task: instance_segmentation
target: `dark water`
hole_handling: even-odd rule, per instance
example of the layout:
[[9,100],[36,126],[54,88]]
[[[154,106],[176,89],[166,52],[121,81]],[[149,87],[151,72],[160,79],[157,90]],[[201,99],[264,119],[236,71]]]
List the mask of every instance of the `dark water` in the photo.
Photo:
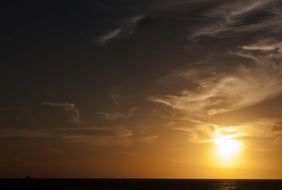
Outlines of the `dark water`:
[[2,179],[0,182],[0,190],[22,190],[26,189],[35,190],[282,190],[282,180],[197,180],[175,179]]

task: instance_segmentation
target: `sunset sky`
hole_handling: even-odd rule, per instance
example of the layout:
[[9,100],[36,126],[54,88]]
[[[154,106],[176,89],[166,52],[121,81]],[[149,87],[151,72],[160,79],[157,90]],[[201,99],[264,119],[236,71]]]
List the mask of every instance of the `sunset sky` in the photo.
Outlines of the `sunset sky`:
[[2,24],[0,67],[0,177],[22,177],[26,176],[56,178],[109,178],[113,177],[160,178],[282,178],[282,0],[274,0],[105,0],[61,1],[12,0],[2,3],[0,10]]

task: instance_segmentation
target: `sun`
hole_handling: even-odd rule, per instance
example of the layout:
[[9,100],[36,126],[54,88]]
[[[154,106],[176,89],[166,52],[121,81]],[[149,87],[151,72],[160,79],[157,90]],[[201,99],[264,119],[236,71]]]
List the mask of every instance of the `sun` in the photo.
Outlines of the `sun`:
[[241,154],[243,151],[243,142],[235,138],[234,136],[230,135],[217,134],[212,140],[215,146],[214,152],[216,165],[226,168],[234,167],[238,167],[243,164],[242,163]]
[[221,157],[224,158],[230,158],[238,156],[240,154],[242,146],[241,142],[237,140],[229,138],[228,136],[218,136],[214,138],[214,142],[216,145],[216,155]]

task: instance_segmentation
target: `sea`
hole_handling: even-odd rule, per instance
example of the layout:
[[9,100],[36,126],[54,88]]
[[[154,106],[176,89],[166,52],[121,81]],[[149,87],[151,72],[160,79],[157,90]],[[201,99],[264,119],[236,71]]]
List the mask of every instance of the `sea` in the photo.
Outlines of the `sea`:
[[0,189],[3,190],[70,190],[282,190],[282,180],[230,180],[208,179],[34,179],[31,178],[27,179],[0,179]]

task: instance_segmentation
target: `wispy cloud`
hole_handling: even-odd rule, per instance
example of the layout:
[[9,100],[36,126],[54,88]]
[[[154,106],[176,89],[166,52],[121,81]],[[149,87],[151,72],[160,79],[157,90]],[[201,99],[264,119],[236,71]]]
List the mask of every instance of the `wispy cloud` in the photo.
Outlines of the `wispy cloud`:
[[[240,64],[232,73],[214,73],[212,77],[201,78],[199,79],[191,77],[194,83],[198,84],[198,88],[190,90],[184,90],[178,95],[151,96],[147,100],[166,105],[172,108],[200,116],[209,115],[213,115],[232,111],[243,108],[248,106],[257,104],[261,102],[274,97],[282,93],[282,66],[274,61],[270,58],[261,57],[250,54],[245,54],[241,53],[237,56],[245,56],[252,60],[253,64],[250,66]],[[197,73],[202,72],[197,70],[191,73]],[[189,74],[184,76],[189,79]],[[203,74],[198,76],[204,76]]]
[[114,120],[121,119],[126,120],[133,116],[138,108],[139,107],[132,107],[129,111],[125,113],[117,112],[107,112],[109,113],[101,112],[97,112],[97,114],[101,115],[104,119],[109,120]]
[[135,15],[137,16],[130,17],[120,24],[120,27],[116,28],[109,32],[108,32],[97,38],[96,42],[101,45],[104,45],[108,43],[117,39],[129,36],[133,34],[136,28],[136,26],[144,24],[151,22],[151,17],[150,17],[147,15]]
[[103,35],[97,39],[97,43],[101,44],[105,44],[121,36],[122,32],[122,29],[120,28],[116,28],[118,29],[114,29],[114,30]]
[[73,117],[72,118],[73,123],[79,124],[81,122],[80,119],[80,113],[78,109],[76,108],[74,104],[69,103],[65,103],[51,102],[45,102],[41,103],[41,105],[55,107],[59,108],[64,109],[64,110],[69,112],[72,113]]
[[[228,115],[232,115],[233,111],[237,111],[241,109],[256,105],[273,98],[282,95],[282,62],[281,42],[278,38],[265,36],[265,38],[256,38],[247,43],[220,53],[224,54],[226,62],[229,60],[238,61],[229,67],[223,67],[224,63],[214,64],[218,60],[206,58],[199,65],[189,65],[189,67],[171,71],[168,75],[162,77],[162,83],[167,82],[167,86],[172,84],[171,80],[177,81],[173,85],[177,85],[179,78],[185,79],[187,86],[179,92],[162,95],[154,95],[147,98],[149,101],[167,106],[175,110],[179,113],[178,117],[173,118],[166,126],[172,129],[186,134],[189,141],[195,143],[207,143],[211,142],[215,135],[219,133],[234,138],[254,138],[267,139],[275,145],[282,142],[282,137],[281,122],[280,118],[269,118],[269,116],[260,116],[260,118],[248,118],[243,121],[236,121],[236,124],[223,124],[224,122],[217,122],[216,118]],[[233,13],[225,13],[230,15],[231,22],[239,15],[258,9],[262,6],[265,6],[268,2],[264,1],[260,2],[254,0],[253,3],[241,10],[233,10]],[[224,26],[217,31],[213,30],[213,34],[217,34],[226,29],[227,26],[225,22]],[[206,30],[200,35],[211,35]]]
[[[194,30],[190,36],[192,39],[206,36],[219,37],[227,37],[237,35],[243,32],[253,32],[271,27],[278,31],[281,27],[278,21],[281,20],[281,14],[274,8],[277,1],[273,0],[253,0],[247,1],[237,0],[239,1],[226,2],[206,12],[204,15],[207,18],[211,18],[211,22],[206,23]],[[252,18],[256,18],[262,21],[258,22],[253,19],[248,20],[252,14],[258,14],[263,16],[252,15]]]
[[132,142],[132,135],[133,135],[132,131],[126,128],[122,127],[87,127],[89,128],[80,129],[76,129],[76,128],[71,130],[67,129],[61,129],[56,132],[62,136],[60,136],[64,141],[76,143],[85,143],[95,145],[110,145],[114,146],[125,145],[130,145]]
[[120,96],[116,93],[114,92],[110,92],[109,95],[110,98],[116,106],[119,106],[120,105],[120,101],[119,100]]
[[17,129],[19,128],[0,128],[1,134],[0,132],[0,137],[11,138],[11,137],[16,138],[38,138],[42,139],[43,138],[47,138],[51,136],[49,129],[43,129],[23,128]]
[[247,137],[255,138],[272,139],[274,144],[279,144],[282,136],[282,130],[276,126],[281,126],[281,120],[277,119],[265,119],[257,118],[257,119],[239,124],[235,125],[221,125],[213,123],[208,122],[204,122],[191,124],[187,128],[187,123],[180,120],[169,127],[175,130],[183,132],[187,135],[187,139],[191,142],[196,143],[208,143],[213,142],[214,137],[220,134],[225,136],[228,138],[249,138]]
[[251,51],[256,51],[264,53],[267,53],[266,57],[267,56],[271,55],[269,54],[282,53],[282,42],[274,39],[269,38],[271,39],[267,39],[261,40],[252,44],[247,45],[243,45],[241,48],[244,50]]
[[[156,141],[158,137],[149,133],[147,134],[142,134],[136,133],[126,124],[122,124],[118,122],[112,122],[111,125],[101,124],[98,127],[94,126],[88,122],[81,120],[79,111],[74,104],[69,103],[51,102],[44,102],[39,105],[45,106],[45,108],[40,107],[36,108],[39,113],[32,116],[32,118],[25,118],[24,122],[28,123],[24,125],[18,125],[15,127],[9,127],[14,125],[14,117],[8,118],[0,127],[0,138],[4,138],[11,139],[16,138],[41,140],[52,139],[56,139],[64,143],[81,143],[98,146],[127,146],[136,143],[152,143]],[[119,119],[126,120],[133,116],[138,108],[137,107],[133,107],[125,113],[120,113],[116,112],[110,113],[99,113],[104,119],[113,121]],[[54,108],[50,110],[48,107]],[[48,108],[46,113],[46,106]],[[28,111],[24,110],[22,111],[26,112]],[[71,118],[71,123],[69,119],[69,118]]]
[[131,144],[133,140],[132,135],[132,131],[126,128],[122,127],[85,127],[81,128],[63,128],[49,129],[45,128],[29,129],[31,128],[18,129],[0,128],[0,137],[11,138],[26,138],[47,139],[45,138],[53,139],[57,139],[61,140],[65,142],[74,143],[84,143],[94,145],[109,145],[113,146],[122,145],[127,145]]
[[274,1],[275,0],[248,0],[250,1],[236,0],[238,1],[228,2],[224,2],[223,4],[216,7],[207,13],[208,16],[216,17],[221,16],[227,21],[229,21],[233,19],[234,17],[243,15],[244,14],[257,10]]
[[115,112],[108,113],[102,112],[95,112],[100,115],[105,119],[108,120],[114,120],[122,118],[126,117],[125,116],[123,113]]
[[125,127],[84,127],[82,128],[60,128],[54,129],[40,128],[34,129],[28,128],[18,129],[4,128],[0,128],[0,138],[12,138],[35,139],[55,139],[63,141],[65,143],[79,143],[97,146],[127,146],[131,145],[135,143],[141,143],[150,144],[154,143],[158,140],[159,136],[146,134],[147,135],[137,135],[133,133],[133,131]]
[[160,136],[154,135],[150,136],[146,136],[140,137],[135,140],[136,142],[147,143],[148,144],[155,143],[159,137]]

